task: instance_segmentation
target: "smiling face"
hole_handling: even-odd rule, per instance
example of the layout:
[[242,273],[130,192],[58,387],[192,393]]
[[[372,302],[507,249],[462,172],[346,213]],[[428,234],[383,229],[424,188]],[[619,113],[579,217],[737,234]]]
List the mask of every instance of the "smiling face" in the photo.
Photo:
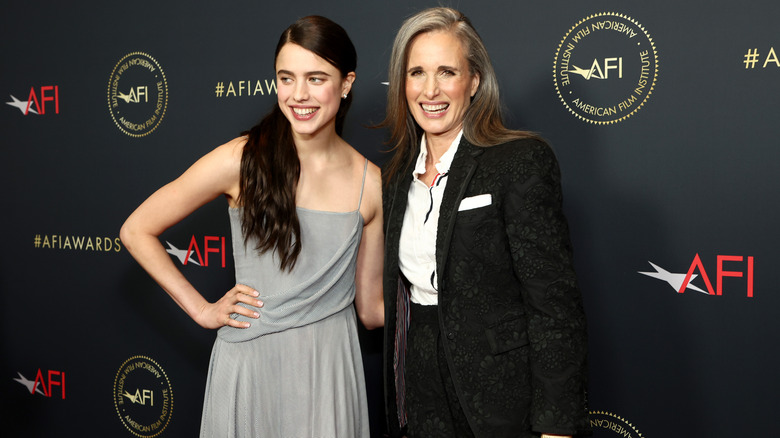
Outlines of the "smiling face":
[[287,43],[280,50],[276,60],[276,76],[278,105],[292,126],[293,135],[298,138],[310,138],[322,133],[335,133],[335,120],[340,104],[342,96],[349,93],[356,74],[352,71],[343,78],[338,69],[314,53],[296,44]]
[[409,48],[405,82],[406,97],[409,109],[415,120],[425,132],[429,144],[439,144],[447,146],[454,140],[461,128],[466,111],[479,85],[479,76],[471,74],[461,41],[453,33],[446,31],[434,31],[418,35],[411,43]]

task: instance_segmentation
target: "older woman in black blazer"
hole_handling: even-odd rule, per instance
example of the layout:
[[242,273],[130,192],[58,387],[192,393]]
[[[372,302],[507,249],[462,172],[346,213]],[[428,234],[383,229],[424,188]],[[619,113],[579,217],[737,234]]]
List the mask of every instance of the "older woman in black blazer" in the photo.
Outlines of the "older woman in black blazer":
[[560,177],[556,158],[547,144],[533,133],[505,129],[501,117],[497,81],[484,45],[467,18],[451,8],[434,8],[420,12],[404,22],[395,39],[389,71],[388,109],[384,125],[390,127],[394,154],[384,168],[384,201],[386,245],[384,280],[385,302],[385,382],[390,436],[427,437],[522,437],[571,436],[588,429],[586,390],[586,322],[573,268],[568,231],[561,209]]

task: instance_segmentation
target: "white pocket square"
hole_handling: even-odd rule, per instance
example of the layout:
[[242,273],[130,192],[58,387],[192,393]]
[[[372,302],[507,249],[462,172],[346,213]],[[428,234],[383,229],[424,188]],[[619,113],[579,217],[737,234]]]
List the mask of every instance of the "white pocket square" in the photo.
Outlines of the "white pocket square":
[[492,196],[488,193],[462,199],[459,206],[458,211],[462,211],[474,209],[486,206],[491,204],[492,200]]

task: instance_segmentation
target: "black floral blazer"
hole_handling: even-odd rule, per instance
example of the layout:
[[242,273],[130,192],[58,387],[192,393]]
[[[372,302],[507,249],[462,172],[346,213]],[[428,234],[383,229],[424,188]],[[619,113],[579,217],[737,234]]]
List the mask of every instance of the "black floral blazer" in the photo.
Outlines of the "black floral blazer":
[[[475,437],[533,437],[540,432],[567,435],[589,430],[586,395],[587,371],[586,365],[587,345],[586,320],[573,269],[568,227],[561,208],[560,175],[556,158],[547,144],[537,139],[525,139],[485,148],[472,145],[463,137],[453,160],[441,206],[436,248],[439,300],[439,322],[449,368],[460,401]],[[394,371],[397,295],[399,277],[398,254],[400,236],[411,180],[411,166],[418,153],[413,149],[408,168],[401,170],[384,190],[386,249],[384,272],[385,309],[385,388],[388,425],[391,436],[400,436]],[[462,199],[484,194],[491,194],[491,205],[458,212]]]

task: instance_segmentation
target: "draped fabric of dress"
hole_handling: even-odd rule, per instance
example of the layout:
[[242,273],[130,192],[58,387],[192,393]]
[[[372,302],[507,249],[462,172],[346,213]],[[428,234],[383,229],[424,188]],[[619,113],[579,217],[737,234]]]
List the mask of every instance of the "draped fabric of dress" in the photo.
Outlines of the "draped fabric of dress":
[[234,319],[250,322],[251,328],[241,329],[226,326],[220,329],[212,351],[201,425],[201,437],[325,438],[368,437],[369,429],[364,377],[354,308],[356,259],[364,222],[358,210],[350,212],[328,212],[297,208],[300,225],[302,250],[292,271],[282,271],[275,250],[259,254],[252,238],[245,243],[241,227],[241,209],[229,209],[237,283],[247,285],[260,292],[260,298],[264,303],[258,320],[234,314]]

